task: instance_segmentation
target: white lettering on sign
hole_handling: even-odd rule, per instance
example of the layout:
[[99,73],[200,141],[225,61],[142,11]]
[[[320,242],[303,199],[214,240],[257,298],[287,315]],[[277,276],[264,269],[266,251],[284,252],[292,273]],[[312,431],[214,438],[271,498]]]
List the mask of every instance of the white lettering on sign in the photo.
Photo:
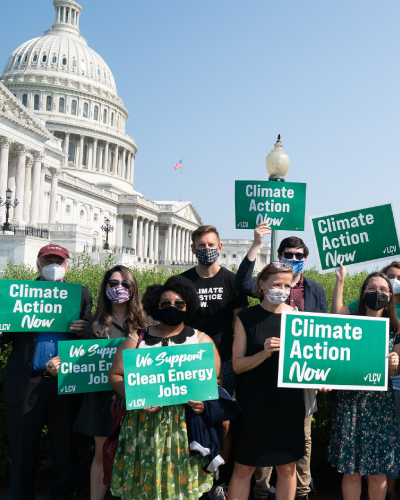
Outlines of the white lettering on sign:
[[297,337],[301,336],[306,337],[342,339],[344,338],[349,340],[351,339],[358,340],[362,340],[362,328],[357,326],[352,328],[349,323],[346,323],[344,327],[337,325],[334,326],[321,324],[314,324],[314,319],[307,319],[295,318],[292,323],[292,327],[291,332],[293,336]]
[[289,379],[292,380],[296,369],[296,377],[298,382],[302,382],[304,378],[304,380],[308,382],[314,379],[318,381],[319,380],[325,381],[328,375],[332,368],[327,369],[327,370],[307,368],[307,362],[304,362],[302,369],[300,369],[300,365],[297,361],[292,364],[289,375]]
[[288,189],[284,186],[275,188],[261,188],[261,185],[257,185],[247,184],[246,187],[246,197],[261,197],[278,198],[282,197],[283,198],[294,198],[294,189]]
[[43,298],[66,299],[68,296],[68,290],[61,290],[57,287],[51,288],[36,288],[29,284],[11,284],[9,293],[10,297],[31,298]]

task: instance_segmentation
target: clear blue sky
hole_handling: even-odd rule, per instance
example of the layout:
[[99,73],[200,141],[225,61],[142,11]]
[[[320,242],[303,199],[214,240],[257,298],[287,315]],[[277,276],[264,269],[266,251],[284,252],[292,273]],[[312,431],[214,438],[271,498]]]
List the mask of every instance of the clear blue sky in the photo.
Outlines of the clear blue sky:
[[[400,5],[398,1],[333,1],[201,0],[153,0],[131,1],[82,0],[81,31],[91,47],[103,57],[113,72],[119,93],[130,113],[126,131],[135,139],[139,149],[135,164],[135,188],[153,201],[179,199],[180,173],[172,167],[183,156],[184,171],[183,199],[193,202],[204,222],[215,224],[224,238],[252,238],[252,231],[234,229],[234,183],[235,179],[266,180],[265,157],[273,147],[278,132],[292,162],[286,180],[307,183],[306,232],[297,234],[306,240],[311,249],[310,264],[316,264],[307,217],[393,201],[398,218],[400,208],[399,179],[399,71]],[[54,12],[51,0],[15,1],[2,3],[0,22],[0,64],[3,69],[10,53],[26,40],[39,36],[53,24]],[[290,233],[280,232],[282,238]]]

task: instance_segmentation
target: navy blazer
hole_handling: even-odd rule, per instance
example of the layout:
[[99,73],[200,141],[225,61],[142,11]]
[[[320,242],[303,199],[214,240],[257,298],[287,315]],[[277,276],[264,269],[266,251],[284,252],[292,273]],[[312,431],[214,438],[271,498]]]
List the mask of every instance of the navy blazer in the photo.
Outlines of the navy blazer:
[[[5,373],[4,386],[2,394],[5,400],[6,405],[15,406],[21,403],[31,378],[33,361],[36,347],[36,332],[21,332],[17,333],[9,332],[5,332],[0,340],[0,345],[12,342],[12,350],[8,358]],[[91,313],[92,305],[92,294],[86,287],[82,286],[80,318],[89,321],[92,317]],[[73,339],[78,337],[71,332]]]
[[[305,311],[308,312],[327,313],[326,293],[320,284],[309,278],[304,277],[304,283],[305,287],[304,294]],[[250,296],[256,297],[256,277],[253,277],[253,273],[255,264],[255,261],[250,261],[246,255],[240,265],[235,278],[235,286],[237,290]]]

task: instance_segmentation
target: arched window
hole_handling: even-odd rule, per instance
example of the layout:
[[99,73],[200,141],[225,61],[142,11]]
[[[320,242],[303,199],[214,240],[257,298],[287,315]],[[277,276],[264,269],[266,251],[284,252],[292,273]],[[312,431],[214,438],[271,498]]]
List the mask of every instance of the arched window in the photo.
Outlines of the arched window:
[[97,71],[99,78],[101,75],[101,71],[99,67]]
[[66,8],[65,22],[68,23],[69,19],[69,10],[70,9]]
[[106,123],[107,119],[107,111],[108,110],[104,109],[103,114],[103,123]]
[[67,64],[67,58],[65,57],[63,57],[62,62],[62,63],[65,67]]
[[111,126],[113,126],[114,120],[114,114],[112,111],[111,116],[111,124],[110,122]]
[[33,58],[33,62],[36,62],[38,58],[38,55],[36,54],[34,54]]
[[104,170],[105,160],[105,148],[102,149],[102,154],[101,169]]
[[71,114],[73,115],[77,115],[77,101],[75,100],[73,100],[71,104]]
[[107,80],[107,76],[105,70],[103,74],[104,74],[104,79]]
[[57,61],[57,56],[55,55],[53,55],[52,62],[54,65]]
[[26,62],[28,57],[28,53],[26,56],[25,54],[24,62]]
[[47,56],[45,53],[42,57],[42,62],[46,62],[47,60]]
[[75,58],[74,58],[72,62],[72,67],[75,68],[77,67],[77,62]]
[[69,142],[68,157],[68,162],[70,163],[74,163],[75,155],[75,142],[71,141]]
[[87,145],[88,144],[84,143],[83,148],[82,158],[82,162],[84,166],[87,166]]
[[26,108],[27,106],[27,94],[24,94],[22,98],[22,103]]
[[61,113],[65,113],[65,100],[62,96],[59,101],[59,112]]
[[85,102],[83,108],[83,117],[86,118],[88,117],[88,103]]
[[21,60],[21,56],[22,55],[18,56],[17,61],[18,64]]
[[39,108],[40,96],[36,94],[34,97],[34,110],[39,110]]
[[92,61],[90,64],[90,72],[93,73],[94,73],[94,67]]
[[94,120],[97,121],[98,121],[98,114],[99,110],[98,106],[95,106],[94,109]]
[[51,96],[47,96],[46,103],[46,111],[51,111],[52,109],[52,98]]

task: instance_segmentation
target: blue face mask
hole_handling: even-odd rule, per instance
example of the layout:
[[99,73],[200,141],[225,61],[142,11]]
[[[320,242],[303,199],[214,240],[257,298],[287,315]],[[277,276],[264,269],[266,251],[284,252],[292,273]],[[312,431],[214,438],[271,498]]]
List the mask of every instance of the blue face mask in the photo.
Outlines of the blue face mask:
[[304,268],[305,262],[305,260],[289,259],[283,258],[285,257],[280,257],[280,260],[285,263],[291,264],[293,266],[293,270],[294,274],[298,274],[302,272]]

